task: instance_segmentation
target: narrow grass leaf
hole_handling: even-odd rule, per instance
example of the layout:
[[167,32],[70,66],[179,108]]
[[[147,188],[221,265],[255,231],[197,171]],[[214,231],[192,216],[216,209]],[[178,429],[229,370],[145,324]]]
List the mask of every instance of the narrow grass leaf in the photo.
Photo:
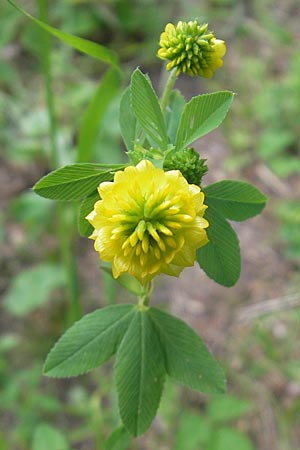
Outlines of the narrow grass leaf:
[[43,263],[27,269],[21,272],[14,278],[12,283],[5,295],[3,303],[5,309],[10,313],[17,316],[22,316],[28,314],[48,301],[54,289],[60,288],[65,285],[66,279],[64,271],[60,265],[47,263]]
[[205,393],[219,393],[224,391],[225,387],[225,379],[223,370],[217,362],[209,352],[200,338],[189,326],[179,319],[155,308],[150,308],[149,314],[159,334],[162,347],[163,347],[166,361],[166,369],[169,376],[190,388]]
[[208,206],[205,216],[209,223],[207,230],[209,241],[208,243],[197,251],[197,260],[200,266],[208,276],[220,284],[227,287],[233,286],[239,278],[240,274],[240,255],[239,242],[235,232],[227,221],[210,203],[209,198],[205,198],[205,202]]
[[228,91],[222,91],[209,94],[205,94],[194,97],[187,103],[182,114],[180,123],[178,128],[175,145],[177,150],[182,150],[194,141],[204,135],[208,133],[219,126],[224,119],[232,102],[234,94]]
[[97,190],[94,191],[96,192],[94,192],[88,196],[81,202],[78,213],[78,230],[81,236],[85,237],[89,237],[92,233],[94,229],[92,226],[85,218],[94,208],[95,203],[101,199]]
[[54,171],[45,176],[36,183],[33,188],[36,193],[41,196],[52,199],[63,200],[78,200],[83,198],[94,192],[100,183],[104,181],[112,181],[116,170],[123,170],[127,165],[113,165],[109,166],[101,164],[79,163],[78,164],[68,165]]
[[137,68],[133,73],[131,79],[131,102],[136,118],[144,131],[151,145],[164,151],[167,148],[168,140],[164,118],[163,117],[158,99],[148,78]]
[[79,131],[77,157],[77,162],[84,162],[92,160],[92,152],[99,125],[110,102],[114,99],[120,88],[120,72],[113,67],[111,67],[105,74],[98,85],[96,90],[83,114]]
[[260,213],[265,206],[267,198],[254,186],[245,182],[230,180],[223,180],[207,186],[203,190],[206,197],[211,205],[228,219],[238,221],[246,220]]
[[125,426],[129,432],[135,436],[139,435],[145,432],[154,418],[159,405],[163,387],[165,375],[164,357],[162,351],[160,342],[156,330],[146,310],[136,310],[135,314],[118,350],[115,365],[115,372],[119,402],[120,415]]
[[24,10],[20,5],[16,3],[11,0],[8,0],[9,3],[37,25],[52,35],[79,51],[101,61],[112,65],[117,67],[117,57],[115,53],[107,48],[97,43],[78,37],[68,33],[63,32],[49,25],[44,22],[37,19]]
[[111,357],[116,351],[121,340],[125,333],[133,315],[133,305],[113,305],[95,311],[86,315],[67,330],[65,334],[60,338],[47,357],[44,368],[44,372],[47,376],[56,377],[67,377],[76,376],[87,372],[103,363]]

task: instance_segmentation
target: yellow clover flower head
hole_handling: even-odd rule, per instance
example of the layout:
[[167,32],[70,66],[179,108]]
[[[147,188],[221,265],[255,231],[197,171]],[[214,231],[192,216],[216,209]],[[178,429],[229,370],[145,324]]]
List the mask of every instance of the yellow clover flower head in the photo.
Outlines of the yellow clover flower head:
[[226,47],[224,41],[215,38],[214,34],[207,30],[209,24],[198,25],[198,21],[193,21],[185,22],[179,21],[176,26],[171,23],[167,24],[163,33],[161,34],[159,43],[160,47],[157,53],[158,57],[170,61],[166,67],[168,71],[177,67],[176,74],[179,75],[182,71],[192,76],[197,75],[207,78],[211,78],[215,70],[223,65],[222,57],[226,54]]
[[98,189],[101,199],[95,203],[94,210],[85,218],[94,226],[94,231],[90,238],[95,240],[94,247],[103,261],[112,262],[112,271],[114,278],[118,278],[121,274],[127,272],[143,284],[147,283],[156,275],[163,273],[174,276],[178,276],[184,267],[194,265],[196,250],[208,242],[206,230],[208,223],[203,217],[207,206],[203,204],[204,195],[199,186],[188,183],[179,170],[173,170],[166,172],[157,168],[148,160],[142,160],[135,166],[129,166],[123,171],[116,172],[113,182],[102,182]]

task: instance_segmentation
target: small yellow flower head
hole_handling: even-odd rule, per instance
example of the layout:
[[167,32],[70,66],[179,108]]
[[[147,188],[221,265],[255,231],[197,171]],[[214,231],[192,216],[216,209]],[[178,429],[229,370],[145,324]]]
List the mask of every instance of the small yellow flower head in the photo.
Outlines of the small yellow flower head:
[[207,206],[203,204],[204,195],[199,186],[188,183],[179,170],[165,172],[161,169],[155,168],[149,160],[142,160],[135,166],[129,166],[123,171],[116,172],[113,182],[102,182],[98,189],[101,199],[95,203],[93,211],[86,217],[95,229],[90,238],[95,240],[94,246],[100,257],[104,261],[112,263],[112,272],[115,279],[126,272],[138,279],[140,283],[145,284],[158,274],[163,273],[177,277],[184,267],[194,265],[196,249],[209,242],[205,230],[209,224],[203,217]]
[[164,31],[160,37],[160,47],[157,54],[159,58],[171,61],[166,65],[167,71],[177,67],[176,74],[179,75],[182,71],[192,76],[197,75],[207,78],[211,78],[215,70],[223,65],[222,58],[226,52],[226,47],[223,40],[216,39],[212,32],[207,31],[208,25],[206,24],[199,26],[197,21],[193,21],[185,22],[179,21],[175,27],[171,22],[167,24]]

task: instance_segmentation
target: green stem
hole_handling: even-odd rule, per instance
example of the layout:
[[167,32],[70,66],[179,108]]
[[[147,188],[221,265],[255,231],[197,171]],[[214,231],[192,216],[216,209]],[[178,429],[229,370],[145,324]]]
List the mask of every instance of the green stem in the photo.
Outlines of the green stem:
[[167,80],[161,99],[161,109],[163,113],[164,115],[168,104],[170,95],[174,85],[177,78],[176,72],[177,68],[174,68],[170,73],[170,74]]
[[[72,239],[73,235],[74,225],[67,222],[66,217],[66,207],[61,204],[57,204],[57,214],[58,224],[57,231],[60,243],[61,256],[67,279],[67,288],[70,305],[69,320],[71,323],[80,318],[81,312],[77,282],[77,276],[75,264],[76,259],[73,250],[74,244]],[[50,132],[50,136],[51,154],[50,158],[53,171],[59,166],[59,153],[57,143],[57,123],[55,115],[54,98],[52,90],[51,52],[50,38],[45,31],[40,31],[40,58],[44,81],[45,92],[48,116]],[[47,0],[36,0],[39,18],[48,24],[48,9]]]
[[153,289],[153,284],[152,282],[148,282],[144,287],[142,294],[139,296],[138,307],[143,308],[148,306],[150,299],[151,294]]
[[[52,92],[52,84],[51,61],[51,49],[49,36],[46,31],[40,30],[40,58],[44,81],[45,92],[48,115],[50,133],[51,153],[51,160],[52,168],[55,169],[59,166],[59,160],[57,142],[57,125],[55,116],[54,99]],[[48,11],[47,0],[37,0],[38,15],[41,21],[48,22]]]
[[[90,402],[91,408],[91,413],[90,422],[93,434],[94,440],[94,444],[95,450],[103,450],[104,429],[103,416],[101,413],[101,409],[99,406],[99,399],[104,396],[99,387],[93,394]],[[100,383],[99,382],[99,378],[96,382]]]
[[66,205],[62,203],[57,203],[58,225],[58,230],[60,245],[61,257],[66,275],[68,299],[69,299],[69,313],[68,322],[71,324],[77,320],[79,320],[82,315],[82,313],[79,296],[79,291],[74,243],[75,240],[74,235],[74,231],[76,227],[76,223],[74,215],[74,210],[73,205]]
[[103,272],[102,273],[103,292],[104,296],[105,304],[107,305],[111,305],[116,303],[116,284],[115,280],[113,280],[110,274]]

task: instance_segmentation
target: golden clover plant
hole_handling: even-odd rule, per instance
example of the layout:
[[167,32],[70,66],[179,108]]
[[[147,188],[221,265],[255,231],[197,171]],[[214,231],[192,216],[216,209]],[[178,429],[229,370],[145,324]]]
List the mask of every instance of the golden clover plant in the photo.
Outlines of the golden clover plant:
[[[118,430],[120,439],[137,436],[145,432],[155,417],[160,402],[166,375],[188,387],[204,393],[216,393],[225,391],[225,374],[197,334],[181,320],[150,304],[152,283],[159,274],[178,276],[184,268],[197,263],[207,275],[221,285],[229,287],[236,283],[240,275],[240,257],[239,240],[229,221],[243,221],[260,213],[265,206],[266,198],[257,188],[245,181],[223,180],[206,185],[203,178],[208,169],[206,162],[191,146],[194,142],[220,125],[229,110],[234,94],[227,90],[195,96],[188,101],[173,87],[177,76],[183,72],[208,78],[223,64],[222,58],[226,50],[225,43],[208,30],[208,25],[181,21],[176,25],[168,24],[160,38],[158,57],[169,61],[166,67],[171,73],[161,97],[157,96],[149,77],[139,69],[134,70],[130,83],[121,97],[119,122],[128,158],[128,163],[106,165],[89,162],[80,162],[59,168],[39,180],[34,187],[35,192],[44,197],[64,201],[70,200],[79,202],[79,233],[94,240],[95,249],[113,278],[137,297],[136,303],[107,306],[84,316],[69,328],[49,353],[44,368],[45,375],[55,377],[74,377],[92,370],[115,355],[115,379],[118,395],[120,417],[124,427]],[[62,32],[34,18],[15,5],[40,27],[81,51],[112,66],[105,80],[106,87],[116,75],[117,61],[113,54],[101,46]],[[79,144],[81,149],[88,137]]]

